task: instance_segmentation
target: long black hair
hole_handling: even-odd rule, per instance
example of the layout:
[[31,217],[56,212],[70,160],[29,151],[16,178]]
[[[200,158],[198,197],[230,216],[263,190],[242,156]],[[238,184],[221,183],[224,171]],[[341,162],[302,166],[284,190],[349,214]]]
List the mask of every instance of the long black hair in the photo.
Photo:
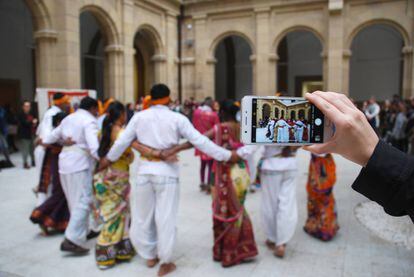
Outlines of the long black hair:
[[125,106],[121,103],[118,101],[114,101],[116,102],[111,103],[108,109],[108,112],[103,122],[101,133],[100,146],[99,144],[98,153],[99,157],[105,157],[109,150],[111,145],[111,136],[113,124],[125,113]]

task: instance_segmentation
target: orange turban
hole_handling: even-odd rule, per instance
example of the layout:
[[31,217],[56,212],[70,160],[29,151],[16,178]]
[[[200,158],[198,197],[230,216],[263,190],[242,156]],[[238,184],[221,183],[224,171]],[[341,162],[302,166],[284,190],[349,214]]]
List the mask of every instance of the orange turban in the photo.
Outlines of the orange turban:
[[98,100],[98,107],[99,115],[102,115],[107,112],[108,107],[109,109],[110,104],[114,102],[115,100],[112,98],[107,99],[103,104],[102,102]]

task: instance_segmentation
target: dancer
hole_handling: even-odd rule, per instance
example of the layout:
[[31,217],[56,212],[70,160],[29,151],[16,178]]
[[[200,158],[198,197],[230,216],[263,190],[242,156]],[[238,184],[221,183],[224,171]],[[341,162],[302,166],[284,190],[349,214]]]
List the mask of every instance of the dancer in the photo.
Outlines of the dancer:
[[[67,113],[69,112],[70,104],[70,98],[66,95],[62,93],[55,93],[53,96],[53,104],[45,113],[38,127],[36,132],[37,138],[35,141],[36,146],[34,151],[36,166],[40,176],[42,175],[45,154],[48,146],[43,143],[43,139],[51,133],[53,129],[53,117],[57,114],[62,112]],[[39,182],[42,186],[35,188],[34,191],[37,195],[37,206],[41,205],[47,198],[50,191],[49,187],[49,183]]]
[[336,168],[334,160],[331,154],[317,156],[312,154],[309,169],[309,173],[307,185],[308,199],[307,210],[308,208],[308,217],[303,230],[313,237],[326,241],[331,240],[336,234],[339,227],[337,221],[337,214],[335,200],[333,194],[333,187],[336,181]]
[[[136,186],[136,205],[132,207],[131,239],[140,256],[147,260],[147,267],[153,267],[161,260],[161,265],[158,272],[158,276],[163,276],[175,270],[177,266],[173,263],[172,256],[176,240],[176,225],[179,195],[179,188],[178,184],[179,168],[176,162],[169,163],[150,157],[142,156],[138,169],[138,180]],[[216,145],[197,131],[186,117],[169,109],[170,97],[170,90],[166,85],[159,84],[152,86],[150,108],[134,115],[125,130],[116,141],[105,158],[101,159],[100,168],[105,168],[113,161],[117,160],[131,143],[136,139],[141,143],[156,149],[166,149],[178,144],[181,137],[188,139],[197,148],[208,155],[220,161],[237,160],[237,155]]]
[[[67,203],[60,180],[59,174],[58,157],[62,148],[61,144],[56,143],[49,145],[42,144],[47,147],[43,161],[39,187],[40,188],[46,187],[52,184],[51,196],[44,201],[41,205],[34,209],[29,219],[34,223],[39,225],[44,235],[47,235],[54,231],[61,232],[65,232],[69,219],[69,211]],[[52,117],[52,126],[56,128],[66,116],[66,113],[61,112]]]
[[[127,148],[118,160],[109,167],[95,174],[94,179],[94,192],[100,216],[103,222],[103,227],[97,239],[95,254],[97,264],[100,269],[105,269],[114,266],[117,260],[123,261],[131,259],[135,253],[133,248],[129,239],[129,231],[130,215],[129,196],[130,189],[129,178],[129,164],[133,161],[134,155],[130,148]],[[115,140],[123,131],[123,126],[126,121],[126,113],[124,105],[116,100],[111,105],[108,110],[105,118],[103,124],[98,152],[99,157],[104,157]]]
[[[255,257],[258,253],[254,237],[252,224],[244,205],[250,181],[246,160],[241,160],[234,164],[226,162],[215,161],[213,174],[214,179],[213,196],[213,224],[214,236],[213,259],[221,263],[223,267],[233,266],[251,258]],[[240,123],[236,121],[236,116],[239,109],[232,101],[226,100],[221,104],[220,115],[221,123],[214,126],[214,128],[205,134],[217,144],[225,148],[235,151],[243,146],[240,140]],[[191,147],[191,143],[186,143],[180,146],[181,150]],[[246,152],[245,158],[254,154],[253,150],[250,154]]]
[[98,129],[96,117],[98,112],[98,102],[94,99],[90,97],[86,97],[81,100],[79,108],[77,111],[66,117],[58,127],[52,131],[50,135],[45,138],[43,142],[47,144],[51,144],[61,140],[73,140],[74,145],[63,147],[62,151],[59,155],[59,172],[63,190],[67,200],[71,216],[68,227],[65,232],[65,238],[61,245],[61,250],[79,254],[84,254],[90,250],[84,247],[87,238],[89,223],[90,208],[92,201],[92,173],[94,166],[94,159],[99,159],[97,152],[99,147],[98,134]]
[[[204,133],[213,128],[213,126],[220,122],[219,118],[217,114],[213,109],[214,103],[213,99],[211,97],[207,97],[204,101],[203,105],[199,107],[194,111],[193,118],[193,125],[200,133]],[[200,157],[201,164],[200,173],[200,178],[201,182],[200,187],[201,191],[205,191],[208,193],[210,192],[211,176],[212,171],[213,159],[207,155],[200,151],[196,149],[195,151],[195,155]],[[206,176],[206,169],[207,171],[207,179]]]
[[294,131],[295,136],[295,140],[297,143],[301,143],[303,140],[303,136],[304,130],[306,127],[306,126],[303,122],[303,118],[301,118],[295,122],[295,133]]
[[[262,208],[261,206],[264,227],[267,238],[266,243],[267,247],[273,252],[276,257],[283,258],[285,254],[286,245],[293,236],[295,231],[298,216],[297,212],[296,193],[297,164],[296,155],[296,151],[299,147],[279,146],[268,145],[264,146],[263,162],[261,165],[260,179],[263,191],[262,196]],[[254,145],[250,145],[242,148],[237,152],[242,158],[252,154],[260,148]]]

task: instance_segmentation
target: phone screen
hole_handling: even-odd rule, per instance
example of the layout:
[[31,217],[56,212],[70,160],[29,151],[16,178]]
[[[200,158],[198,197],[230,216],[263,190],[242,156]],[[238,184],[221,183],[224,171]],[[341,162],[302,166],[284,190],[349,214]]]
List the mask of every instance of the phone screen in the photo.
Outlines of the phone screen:
[[318,108],[303,98],[252,98],[252,143],[301,143],[305,144],[316,143],[322,143],[324,135],[324,115]]

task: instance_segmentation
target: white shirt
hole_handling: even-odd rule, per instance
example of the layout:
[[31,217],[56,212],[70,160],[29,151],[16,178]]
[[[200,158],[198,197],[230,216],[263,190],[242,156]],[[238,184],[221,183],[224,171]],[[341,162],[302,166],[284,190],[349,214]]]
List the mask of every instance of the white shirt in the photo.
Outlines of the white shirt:
[[366,117],[370,120],[374,118],[375,118],[376,122],[376,127],[378,128],[380,125],[380,120],[379,116],[380,112],[380,106],[376,103],[371,103],[373,104],[369,104],[367,109],[365,112]]
[[[116,161],[130,144],[136,139],[143,144],[156,149],[166,149],[178,144],[181,138],[185,138],[199,150],[219,161],[226,161],[230,159],[231,155],[230,151],[220,147],[198,132],[184,115],[171,111],[167,106],[157,105],[134,115],[128,124],[125,130],[115,142],[106,157],[112,161]],[[138,175],[149,174],[162,176],[179,177],[179,172],[178,163],[169,163],[161,161],[152,161],[142,160],[138,167]]]
[[44,138],[44,143],[49,144],[54,143],[60,140],[64,140],[70,138],[77,143],[75,145],[68,147],[64,147],[59,155],[59,173],[64,174],[69,174],[89,169],[92,169],[93,164],[93,159],[99,159],[97,152],[99,147],[98,132],[98,127],[96,118],[89,112],[79,108],[76,112],[69,115],[63,119],[59,126],[52,131],[50,135]]
[[237,150],[237,154],[244,159],[247,159],[248,156],[253,154],[262,147],[264,147],[263,158],[263,162],[261,170],[272,171],[276,171],[297,170],[297,157],[274,157],[282,153],[283,146],[278,146],[268,145],[264,146],[254,145],[247,145]]
[[46,111],[41,122],[40,123],[37,129],[36,133],[42,140],[46,137],[52,132],[53,128],[53,117],[60,112],[62,112],[62,110],[58,107],[54,105],[53,105]]

